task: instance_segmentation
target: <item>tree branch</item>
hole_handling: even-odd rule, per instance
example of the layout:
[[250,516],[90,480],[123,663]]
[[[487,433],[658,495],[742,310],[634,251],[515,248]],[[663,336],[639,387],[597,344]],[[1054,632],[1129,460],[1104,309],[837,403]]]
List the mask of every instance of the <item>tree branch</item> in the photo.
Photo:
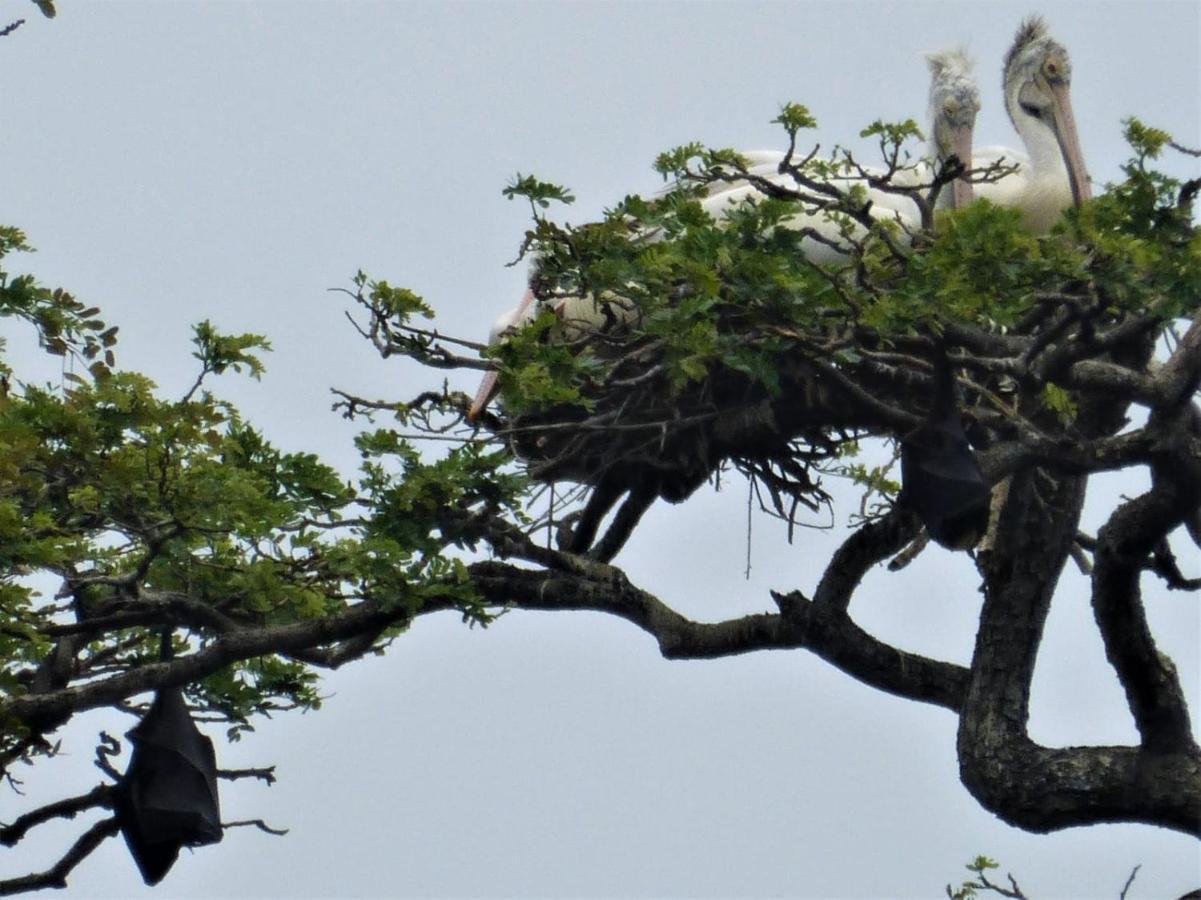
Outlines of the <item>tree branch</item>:
[[[1109,821],[1142,821],[1201,836],[1201,755],[1195,746],[1167,752],[1154,752],[1146,747],[1095,747],[1043,748],[1028,738],[1029,692],[1036,654],[1055,586],[1074,541],[1084,492],[1084,478],[1064,476],[1035,492],[1033,470],[1015,475],[1000,523],[996,549],[981,561],[986,577],[985,601],[973,659],[971,681],[961,715],[958,744],[961,780],[983,805],[1013,825],[1037,832]],[[1113,427],[1119,411],[1107,410],[1106,427]]]
[[66,878],[74,868],[88,856],[105,840],[118,832],[119,826],[116,817],[110,817],[97,822],[76,841],[65,855],[51,868],[43,872],[0,881],[0,897],[47,888],[65,888],[67,884]]
[[268,834],[275,836],[285,836],[289,833],[289,829],[274,828],[266,824],[264,820],[260,819],[253,819],[221,823],[221,827],[224,829],[239,827],[255,827]]
[[761,613],[716,623],[699,623],[686,618],[647,592],[633,586],[619,569],[590,562],[572,572],[533,571],[498,562],[480,562],[469,567],[474,581],[488,604],[531,610],[590,610],[615,615],[630,621],[655,638],[665,659],[716,658],[770,649],[806,648],[859,680],[890,693],[956,710],[967,685],[967,671],[961,667],[901,651],[870,636],[848,618],[845,607],[866,570],[906,545],[916,529],[915,524],[896,515],[860,528],[842,547],[829,566],[812,603],[799,594],[773,594],[782,614]]
[[12,698],[0,703],[0,717],[10,716],[27,721],[56,721],[75,712],[109,705],[141,692],[182,685],[199,680],[235,662],[273,653],[293,653],[355,637],[365,632],[382,629],[412,616],[403,603],[392,608],[373,602],[363,602],[328,617],[284,625],[242,629],[222,635],[208,646],[192,654],[164,662],[149,664],[124,673],[84,685],[45,693]]
[[[1156,752],[1196,752],[1185,698],[1173,663],[1158,651],[1147,622],[1141,600],[1140,577],[1157,546],[1201,503],[1201,459],[1195,458],[1189,472],[1188,461],[1173,457],[1170,463],[1153,466],[1153,485],[1150,491],[1120,506],[1098,534],[1093,577],[1093,607],[1110,662],[1119,676],[1145,749]],[[1178,415],[1176,431],[1187,438],[1185,424]]]
[[0,844],[9,847],[15,846],[34,827],[57,818],[74,818],[79,812],[99,806],[111,808],[115,789],[114,785],[100,784],[85,794],[52,803],[20,816],[10,824],[0,828]]

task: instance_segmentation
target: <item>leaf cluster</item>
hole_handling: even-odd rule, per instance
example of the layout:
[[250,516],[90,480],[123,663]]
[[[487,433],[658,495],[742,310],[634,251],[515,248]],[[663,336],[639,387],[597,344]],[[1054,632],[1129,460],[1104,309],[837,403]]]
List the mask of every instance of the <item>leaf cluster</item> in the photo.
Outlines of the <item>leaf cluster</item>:
[[[1067,435],[1076,419],[1080,400],[1055,365],[1030,366],[1031,360],[1065,333],[1080,332],[1077,345],[1057,352],[1058,360],[1080,359],[1097,333],[1122,326],[1147,335],[1201,306],[1201,238],[1191,220],[1188,187],[1155,171],[1151,164],[1171,137],[1132,121],[1126,131],[1134,153],[1121,181],[1082,209],[1071,210],[1051,234],[1039,237],[1024,230],[1019,212],[981,201],[916,224],[871,212],[866,186],[894,191],[925,211],[938,184],[912,184],[920,130],[914,122],[873,122],[861,135],[877,138],[884,168],[867,168],[839,147],[826,158],[796,150],[798,137],[817,123],[805,107],[789,103],[776,119],[790,139],[787,154],[770,178],[735,151],[689,143],[659,155],[654,168],[670,183],[656,196],[627,195],[597,222],[577,226],[546,214],[552,200],[571,201],[568,189],[524,175],[505,192],[530,199],[534,215],[521,249],[532,258],[531,284],[542,311],[483,353],[500,371],[505,416],[494,430],[527,461],[537,481],[568,480],[596,486],[613,470],[690,472],[689,483],[729,462],[755,475],[793,465],[788,487],[812,500],[819,471],[843,472],[874,494],[888,496],[896,486],[883,474],[845,463],[863,433],[898,438],[926,415],[931,367],[951,333],[977,358],[965,404],[970,417],[997,425],[1008,409],[1021,407],[1032,426]],[[751,409],[769,409],[777,439],[768,441],[759,426],[731,439],[728,422]],[[743,201],[719,211],[712,196],[734,191]],[[585,309],[582,327],[563,320],[564,309]]]
[[[207,321],[194,327],[194,355],[200,370],[194,386],[180,399],[164,399],[147,376],[106,369],[55,388],[8,382],[0,404],[0,682],[8,697],[139,669],[159,660],[160,631],[175,630],[176,656],[203,649],[232,631],[267,629],[331,617],[368,602],[402,622],[431,598],[484,622],[463,563],[446,551],[472,545],[479,535],[469,525],[473,506],[486,511],[511,504],[522,480],[493,476],[497,456],[469,446],[429,465],[387,431],[361,437],[364,466],[356,485],[310,453],[282,451],[210,390],[198,391],[206,376],[234,372],[260,377],[268,342],[260,335],[226,335]],[[320,705],[317,675],[304,660],[276,654],[236,661],[187,688],[191,702],[229,721],[234,737],[259,713]],[[35,323],[47,352],[88,344],[97,312],[25,278],[6,282],[6,311]],[[371,290],[398,315],[422,311],[419,299],[380,283]],[[9,720],[1,737],[6,756],[34,751],[26,724]],[[68,667],[45,677],[57,647],[70,649]],[[19,231],[0,231],[10,250],[25,246]]]
[[[108,375],[115,364],[114,349],[117,339],[118,327],[107,325],[99,316],[99,308],[87,306],[61,288],[50,289],[39,284],[32,275],[11,275],[4,259],[14,252],[34,252],[22,230],[9,226],[0,226],[0,315],[25,321],[34,327],[41,348],[54,356],[75,356],[84,361],[91,375],[98,378]],[[6,380],[13,372],[0,355],[0,372]],[[5,345],[0,341],[0,353]]]

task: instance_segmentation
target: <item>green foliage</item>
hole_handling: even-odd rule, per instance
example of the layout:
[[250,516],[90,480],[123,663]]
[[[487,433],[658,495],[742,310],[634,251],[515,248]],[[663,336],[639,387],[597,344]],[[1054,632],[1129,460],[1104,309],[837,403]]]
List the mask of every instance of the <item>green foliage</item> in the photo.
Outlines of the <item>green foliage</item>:
[[360,270],[353,280],[357,290],[366,292],[368,301],[377,307],[387,316],[394,317],[399,324],[406,324],[415,314],[430,320],[434,317],[433,311],[421,296],[406,288],[393,288],[385,281],[375,281]]
[[941,219],[939,234],[926,253],[913,255],[901,277],[894,278],[895,260],[879,257],[872,259],[878,279],[891,283],[889,293],[865,299],[863,322],[887,334],[912,330],[918,323],[936,317],[978,325],[994,324],[1004,327],[1011,325],[1031,306],[1036,291],[1053,275],[1040,241],[1022,230],[1020,211],[1004,209],[982,200]]
[[1141,121],[1133,117],[1124,120],[1124,137],[1136,154],[1134,165],[1140,169],[1144,169],[1146,159],[1157,159],[1172,139],[1170,134],[1160,129],[1144,125]]
[[[103,368],[94,379],[75,378],[59,390],[12,382],[0,396],[0,690],[20,696],[53,644],[46,630],[59,623],[119,616],[143,603],[182,604],[177,615],[193,627],[175,630],[178,653],[207,644],[218,634],[196,628],[198,621],[247,628],[286,625],[328,616],[365,600],[413,613],[429,602],[461,609],[472,621],[485,621],[462,561],[447,551],[476,542],[471,512],[513,507],[524,481],[492,472],[500,457],[470,446],[427,464],[401,442],[381,435],[363,437],[364,468],[358,488],[312,454],[283,452],[242,418],[234,407],[195,387],[179,400],[162,399],[147,376]],[[234,663],[189,688],[190,699],[228,719],[234,738],[257,714],[320,705],[316,673],[301,661],[274,655]],[[0,281],[0,311],[33,322],[48,352],[83,352],[89,337],[115,334],[64,292],[48,291],[24,276]],[[158,661],[160,627],[133,625],[98,632],[75,655],[78,672],[111,673]],[[260,335],[224,335],[206,321],[193,329],[199,386],[206,375],[236,372],[258,377],[264,371],[258,352],[270,347]],[[428,311],[418,297],[380,282],[370,286],[373,298],[398,316]],[[28,249],[19,230],[1,229],[0,251]],[[0,750],[12,747],[25,730],[16,723],[0,734]],[[60,603],[42,594],[48,578],[61,582]]]
[[795,138],[796,134],[801,130],[816,129],[817,121],[812,115],[807,107],[801,104],[793,103],[787,103],[781,107],[779,115],[771,121],[782,126],[791,138]]
[[890,461],[888,464],[880,466],[870,466],[860,463],[849,463],[839,469],[839,474],[850,479],[853,483],[865,488],[865,496],[879,495],[886,497],[891,497],[899,493],[901,486],[899,482],[889,476],[893,473],[894,463]]
[[953,889],[949,884],[946,888],[947,897],[951,900],[972,900],[977,897],[979,891],[990,889],[987,876],[988,871],[999,868],[998,863],[984,856],[979,856],[965,867],[977,877],[971,880],[964,881],[958,889]]
[[197,349],[192,355],[202,363],[204,373],[222,374],[230,369],[238,373],[246,371],[257,380],[265,370],[259,358],[249,351],[255,350],[270,351],[271,346],[264,336],[252,334],[245,334],[236,336],[222,335],[206,320],[193,327],[193,342]]
[[472,442],[455,448],[445,457],[428,462],[394,430],[382,429],[360,434],[355,442],[364,460],[362,488],[373,512],[366,531],[369,536],[396,541],[398,546],[410,549],[421,565],[430,565],[447,545],[472,546],[479,537],[466,513],[474,507],[491,514],[501,510],[517,511],[525,478],[496,471],[507,457],[503,452],[487,451]]
[[1201,303],[1201,233],[1194,226],[1191,205],[1178,202],[1182,186],[1178,180],[1147,167],[1147,162],[1158,157],[1171,139],[1166,132],[1145,126],[1136,119],[1126,121],[1125,135],[1136,155],[1121,167],[1125,177],[1081,211],[1076,221],[1082,237],[1093,246],[1097,283],[1109,303],[1119,309],[1150,309],[1166,321],[1188,313]]
[[[1180,183],[1147,168],[1171,138],[1132,119],[1126,129],[1135,156],[1124,168],[1126,179],[1080,210],[1071,212],[1050,236],[1038,237],[1023,230],[1020,212],[981,201],[938,217],[936,234],[922,236],[918,252],[897,253],[898,226],[879,221],[868,236],[852,216],[865,197],[848,154],[837,150],[831,160],[794,160],[800,179],[848,179],[839,198],[780,188],[734,207],[718,223],[699,202],[710,185],[746,172],[745,162],[735,152],[689,143],[659,155],[654,166],[673,185],[658,197],[627,196],[598,223],[578,227],[554,222],[541,214],[550,199],[571,198],[564,189],[525,176],[505,192],[530,198],[538,207],[524,247],[539,254],[540,297],[589,297],[636,311],[629,338],[616,338],[625,347],[645,346],[664,370],[671,391],[682,392],[720,371],[741,372],[772,395],[779,391],[780,361],[814,334],[813,326],[869,329],[886,341],[955,322],[1004,333],[1040,307],[1071,296],[1087,303],[1082,275],[1096,293],[1099,312],[1151,311],[1165,321],[1201,306],[1201,240],[1188,210],[1179,204]],[[566,340],[552,315],[544,314],[486,354],[499,361],[507,408],[511,415],[566,405],[588,411],[621,360],[621,353],[603,352],[596,342]],[[863,246],[844,266],[818,267],[805,257],[803,226],[823,219]],[[916,122],[874,122],[860,134],[879,138],[881,154],[894,165],[921,134]],[[804,105],[788,104],[775,119],[792,138],[816,123]],[[1043,390],[1044,405],[1066,423],[1075,414],[1071,399],[1051,384]]]
[[1061,387],[1052,383],[1048,383],[1043,386],[1042,398],[1044,406],[1053,413],[1066,426],[1075,420],[1078,410],[1077,406],[1070,393]]
[[[457,608],[469,622],[488,622],[461,556],[478,545],[499,517],[521,523],[532,484],[508,468],[509,454],[470,440],[440,456],[419,453],[398,431],[383,428],[360,434],[361,473],[353,483],[310,454],[282,452],[228,404],[198,389],[206,375],[263,373],[264,335],[223,335],[208,321],[194,327],[197,384],[181,400],[162,399],[147,376],[114,370],[116,331],[68,293],[0,270],[0,314],[29,322],[47,353],[76,355],[89,362],[91,379],[75,378],[58,390],[23,384],[5,367],[0,398],[0,689],[20,695],[52,645],[48,628],[71,619],[119,615],[134,601],[186,602],[235,627],[270,627],[320,619],[366,601],[410,615],[430,605]],[[674,184],[657,197],[627,196],[596,223],[575,227],[549,218],[550,203],[574,201],[567,189],[520,174],[504,193],[529,201],[533,219],[522,250],[539,254],[536,291],[541,299],[588,298],[599,310],[618,304],[632,315],[602,341],[581,337],[549,309],[485,354],[498,361],[509,415],[572,407],[587,415],[633,359],[648,361],[661,403],[700,393],[718,376],[737,383],[742,396],[779,397],[786,372],[815,360],[852,374],[912,336],[958,322],[1002,333],[1052,304],[1075,303],[1099,315],[1149,311],[1164,321],[1201,307],[1201,242],[1178,182],[1149,167],[1169,138],[1132,120],[1126,131],[1135,153],[1121,181],[1043,238],[1023,232],[1018,214],[982,202],[938,218],[936,232],[901,248],[896,226],[855,218],[863,188],[848,179],[840,196],[814,196],[802,183],[851,172],[850,157],[795,161],[798,188],[773,190],[715,220],[700,202],[711,184],[747,170],[737,153],[689,144],[659,156],[655,167]],[[271,656],[233,664],[190,688],[192,699],[225,716],[236,731],[277,708],[314,708],[320,701],[314,672],[297,659]],[[433,313],[421,296],[358,272],[354,297],[374,315],[370,338],[425,362],[452,366],[432,335],[407,324]],[[83,671],[111,672],[156,660],[158,628],[133,624],[96,634],[76,657]],[[889,467],[873,468],[851,461],[855,435],[830,435],[828,460],[872,497],[896,494]],[[823,220],[858,246],[844,264],[819,266],[805,255],[806,227]],[[1029,393],[1065,424],[1076,415],[1073,397],[1049,378]],[[912,122],[872,124],[862,134],[879,138],[886,157],[920,136]],[[404,425],[427,424],[431,409],[452,409],[447,390],[433,399],[385,407]],[[792,139],[816,123],[805,107],[791,104],[776,119]],[[0,227],[0,259],[31,249],[20,230]],[[181,653],[214,639],[215,630],[177,628]],[[62,582],[61,604],[38,593],[48,576]],[[405,627],[405,615],[379,641]],[[996,864],[980,858],[976,874]]]
[[511,200],[517,197],[525,197],[529,202],[534,215],[538,216],[538,210],[548,209],[551,202],[558,202],[568,205],[574,202],[574,196],[561,186],[548,182],[544,182],[531,176],[522,176],[519,172],[514,178],[512,183],[503,189],[502,194]]
[[[617,415],[636,420],[639,400],[613,402],[613,384],[655,377],[644,395],[653,414],[703,418],[714,395],[778,398],[812,376],[812,359],[867,382],[880,377],[880,358],[905,359],[905,347],[954,323],[999,336],[1069,312],[1091,329],[1108,328],[1126,316],[1150,314],[1164,323],[1201,307],[1201,241],[1182,185],[1149,165],[1171,143],[1168,134],[1131,121],[1126,132],[1134,152],[1121,181],[1082,208],[1069,211],[1049,236],[1026,232],[1020,212],[981,200],[960,210],[939,213],[929,231],[910,230],[867,211],[866,173],[848,151],[836,149],[825,160],[796,149],[798,134],[816,124],[806,107],[790,103],[776,119],[790,138],[790,155],[779,177],[757,180],[737,152],[688,143],[658,155],[653,166],[670,184],[656,196],[627,195],[597,223],[577,227],[546,216],[549,200],[571,195],[564,189],[523,176],[506,193],[530,197],[534,217],[522,250],[537,253],[534,292],[548,310],[564,301],[600,310],[618,305],[625,315],[598,326],[602,335],[575,334],[547,310],[484,354],[498,362],[506,415],[520,428],[527,413],[548,413],[552,424]],[[873,469],[838,458],[854,446],[854,435],[830,428],[815,438],[816,454],[865,489],[864,505],[897,492],[888,469]],[[1075,397],[1052,381],[1056,373],[1037,371],[1015,389],[1028,410],[1042,409],[1067,429],[1077,415]],[[922,133],[915,122],[873,122],[860,135],[875,138],[886,169],[894,174],[907,167]],[[715,219],[708,193],[740,179],[760,189]],[[816,239],[841,240],[848,249],[844,263],[816,264],[811,249]],[[972,398],[984,408],[1008,404],[995,391],[1013,388],[982,376],[983,390]],[[925,415],[925,398],[900,392],[882,398],[916,416]]]
[[656,158],[652,167],[665,178],[680,180],[693,170],[693,163],[705,161],[709,151],[704,145],[698,142],[692,142],[661,153]]
[[[5,269],[0,269],[0,317],[13,317],[30,323],[36,330],[40,346],[48,353],[58,356],[76,355],[86,363],[91,374],[98,378],[106,376],[115,362],[113,350],[117,340],[117,326],[109,327],[98,317],[99,309],[87,307],[61,288],[51,289],[39,285],[33,277],[28,275],[13,276]],[[13,227],[0,226],[0,262],[12,252],[34,252],[23,232]],[[0,358],[0,374],[11,375],[11,368]]]
[[899,123],[889,123],[878,119],[860,132],[860,138],[875,137],[880,138],[882,144],[889,146],[899,146],[912,139],[921,140],[925,138],[918,124],[912,119],[907,119]]
[[553,312],[544,312],[528,327],[523,329],[510,340],[490,348],[485,354],[499,360],[505,373],[506,405],[514,413],[543,409],[564,404],[587,408],[589,403],[580,389],[597,370],[597,362],[587,347],[577,353],[565,342],[548,340],[548,334],[559,325]]

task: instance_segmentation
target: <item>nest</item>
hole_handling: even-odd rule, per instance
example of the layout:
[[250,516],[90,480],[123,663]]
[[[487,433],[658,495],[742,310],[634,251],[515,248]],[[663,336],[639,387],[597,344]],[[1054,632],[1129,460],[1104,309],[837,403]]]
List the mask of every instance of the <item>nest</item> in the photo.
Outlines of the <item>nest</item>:
[[[612,364],[602,383],[586,385],[582,393],[589,405],[558,405],[494,423],[535,481],[547,484],[572,483],[590,489],[589,499],[565,547],[607,559],[625,542],[621,527],[631,527],[656,498],[677,504],[729,466],[753,479],[768,510],[794,524],[801,508],[816,511],[830,504],[820,478],[855,442],[869,436],[892,435],[918,421],[918,415],[895,410],[914,394],[912,374],[868,363],[836,365],[807,347],[808,341],[800,336],[775,358],[776,383],[771,386],[741,370],[720,363],[710,367],[705,377],[676,388],[659,355],[649,351],[646,340],[614,341],[608,336]],[[599,522],[625,494],[628,498],[609,532],[594,545]]]

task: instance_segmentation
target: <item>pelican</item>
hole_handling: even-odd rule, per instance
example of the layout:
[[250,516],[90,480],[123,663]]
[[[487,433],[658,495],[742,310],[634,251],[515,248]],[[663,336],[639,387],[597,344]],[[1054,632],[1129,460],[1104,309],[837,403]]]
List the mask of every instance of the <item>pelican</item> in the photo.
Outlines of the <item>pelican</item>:
[[[912,168],[895,173],[891,182],[896,186],[913,188],[930,184],[944,162],[954,155],[969,169],[973,164],[972,139],[976,116],[981,106],[971,60],[962,49],[955,49],[926,55],[931,75],[928,112],[930,133],[927,157]],[[874,216],[897,220],[906,232],[917,226],[917,211],[911,199],[904,194],[868,189]],[[722,217],[730,206],[762,193],[752,184],[740,179],[717,184],[702,204],[711,213]],[[770,180],[783,187],[797,187],[791,177],[778,173],[785,154],[775,149],[739,152],[746,162],[749,174]],[[973,184],[965,177],[960,177],[938,195],[937,208],[960,208],[973,200]],[[825,244],[808,242],[803,245],[808,258],[815,262],[828,263],[844,259],[846,255]],[[794,225],[812,227],[832,238],[836,237],[825,216],[803,213],[791,220]],[[857,176],[834,179],[848,186],[863,180]],[[869,175],[884,175],[880,169],[865,168]]]
[[[570,295],[555,299],[549,306],[559,321],[551,335],[553,339],[571,342],[582,339],[598,331],[607,331],[632,321],[638,312],[631,302],[623,298],[612,296],[598,301],[591,295]],[[496,319],[490,329],[488,346],[495,346],[536,317],[540,310],[536,300],[533,284],[538,276],[539,257],[535,255],[530,264],[527,287],[519,304]],[[474,422],[499,389],[497,370],[489,370],[483,377],[466,416],[468,422]]]
[[[972,141],[975,120],[981,106],[971,60],[962,48],[926,55],[931,75],[928,116],[931,130],[928,162],[924,169],[927,182],[936,172],[939,166],[954,155],[968,169],[974,165]],[[972,201],[974,196],[973,183],[962,175],[952,183],[950,192],[940,192],[937,205],[942,208],[961,208]],[[923,175],[923,168],[918,168],[917,175]]]
[[982,147],[973,158],[973,166],[979,168],[1000,160],[1018,164],[1018,171],[992,183],[976,184],[976,193],[1001,206],[1021,208],[1024,226],[1033,233],[1046,234],[1068,207],[1081,204],[1092,196],[1070,101],[1071,63],[1066,49],[1049,34],[1042,17],[1032,16],[1022,22],[1004,61],[1003,91],[1006,110],[1026,149],[1025,154],[1003,147]]
[[[932,76],[929,98],[930,134],[929,159],[911,171],[901,172],[895,181],[900,186],[916,187],[930,182],[941,164],[953,154],[966,164],[972,159],[972,131],[980,103],[970,60],[961,49],[929,54],[926,59]],[[636,311],[616,298],[600,303],[584,295],[557,299],[552,308],[563,323],[562,332],[567,339],[576,339],[596,330],[631,321]],[[807,258],[816,263],[830,264],[844,261],[849,253],[837,249],[843,239],[836,225],[820,212],[802,212],[789,220],[792,227],[810,227],[829,239],[829,243],[806,238],[801,244]],[[724,219],[736,205],[764,194],[743,178],[714,184],[701,206],[716,219]],[[919,225],[911,199],[904,195],[869,188],[873,216],[899,222],[905,235]],[[536,316],[538,308],[532,286],[528,286],[518,306],[497,318],[490,331],[488,343],[492,347]],[[750,175],[768,179],[785,188],[796,188],[794,180],[778,171],[785,154],[776,150],[740,151]],[[498,390],[498,376],[495,370],[485,373],[467,414],[468,421],[475,421]],[[957,178],[949,191],[940,192],[938,207],[961,207],[972,199],[972,184],[965,178]],[[537,257],[530,265],[530,281],[537,276]],[[857,237],[863,235],[863,228],[856,226]],[[859,179],[846,178],[848,185]]]
[[[519,304],[514,308],[500,315],[491,326],[488,341],[490,347],[498,344],[533,318],[536,312],[535,301],[532,285],[528,285]],[[474,422],[498,390],[498,372],[494,369],[485,372],[466,416],[468,421]]]

